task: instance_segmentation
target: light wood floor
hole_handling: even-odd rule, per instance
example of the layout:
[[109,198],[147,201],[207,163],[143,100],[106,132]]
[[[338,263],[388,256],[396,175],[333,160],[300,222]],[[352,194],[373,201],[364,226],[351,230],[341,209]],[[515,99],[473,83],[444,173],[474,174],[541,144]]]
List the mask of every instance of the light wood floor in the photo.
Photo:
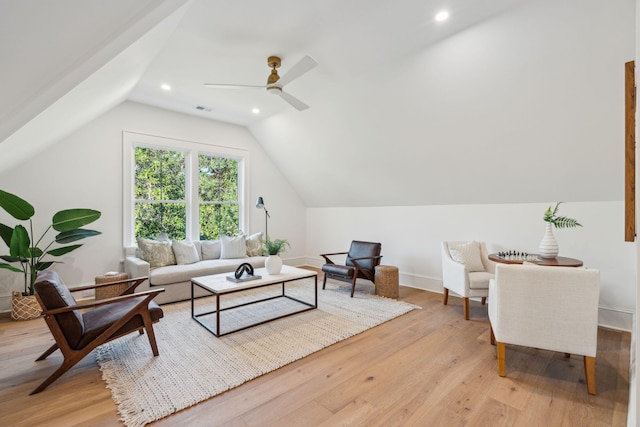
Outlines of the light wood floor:
[[[419,304],[422,308],[325,349],[209,400],[154,423],[160,426],[190,425],[277,426],[626,426],[628,394],[630,334],[606,329],[599,329],[597,360],[597,396],[587,395],[581,356],[566,359],[563,354],[507,345],[506,379],[498,376],[495,349],[489,342],[489,325],[486,306],[471,302],[471,320],[463,321],[461,299],[450,297],[448,306],[442,306],[442,295],[401,287],[400,299]],[[113,426],[122,425],[93,355],[89,356],[42,393],[32,396],[27,394],[62,362],[59,351],[40,363],[33,360],[53,342],[43,319],[16,323],[4,317],[0,322],[0,426]]]

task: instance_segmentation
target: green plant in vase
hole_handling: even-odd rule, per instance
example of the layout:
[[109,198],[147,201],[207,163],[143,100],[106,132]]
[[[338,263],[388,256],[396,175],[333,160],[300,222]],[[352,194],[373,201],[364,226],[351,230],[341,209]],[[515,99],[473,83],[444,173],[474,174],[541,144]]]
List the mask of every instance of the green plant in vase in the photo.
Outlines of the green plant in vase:
[[264,245],[263,254],[268,255],[278,255],[281,253],[286,251],[286,246],[290,246],[286,239],[282,239],[270,240],[267,235],[266,241],[265,239]]
[[282,268],[283,261],[279,256],[280,253],[284,252],[289,244],[287,240],[283,239],[270,240],[268,236],[266,236],[262,253],[269,255],[265,262],[265,268],[268,274],[273,275],[279,274]]
[[544,258],[555,258],[559,252],[559,248],[553,234],[552,228],[570,228],[582,226],[576,219],[558,215],[559,206],[564,202],[557,202],[554,209],[550,205],[544,214],[543,219],[547,224],[543,238],[538,249],[540,256]]
[[[32,218],[35,214],[35,209],[30,203],[13,194],[0,190],[0,206],[15,219],[22,221],[28,221],[27,227],[20,224],[11,227],[0,223],[0,236],[9,249],[9,255],[0,256],[4,263],[0,263],[0,268],[24,274],[24,288],[23,295],[33,295],[35,282],[39,271],[45,270],[58,261],[49,261],[44,258],[48,257],[58,257],[78,249],[83,244],[68,244],[85,238],[102,234],[98,231],[83,229],[82,227],[99,219],[101,215],[99,211],[88,209],[72,209],[62,210],[54,214],[51,223],[39,237],[34,235]],[[44,240],[51,228],[59,233],[51,240]]]

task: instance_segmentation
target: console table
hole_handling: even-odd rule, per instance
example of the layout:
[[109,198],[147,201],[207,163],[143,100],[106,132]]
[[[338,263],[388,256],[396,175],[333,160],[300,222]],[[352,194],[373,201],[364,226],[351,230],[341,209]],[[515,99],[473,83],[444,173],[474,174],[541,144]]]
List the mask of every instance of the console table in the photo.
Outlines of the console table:
[[[576,267],[582,266],[584,264],[581,260],[572,258],[564,257],[547,258],[543,258],[539,255],[535,254],[530,255],[537,255],[537,260],[530,261],[528,260],[526,261],[531,263],[543,266],[553,266]],[[490,260],[495,262],[507,264],[521,264],[526,260],[520,259],[507,259],[500,256],[496,253],[492,253],[488,257]]]

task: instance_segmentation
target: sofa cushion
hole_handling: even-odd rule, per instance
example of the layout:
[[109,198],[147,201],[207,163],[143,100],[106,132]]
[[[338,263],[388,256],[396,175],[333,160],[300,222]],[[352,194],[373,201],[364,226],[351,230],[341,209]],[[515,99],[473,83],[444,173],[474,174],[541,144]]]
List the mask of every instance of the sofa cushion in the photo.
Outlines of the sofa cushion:
[[262,232],[258,232],[253,234],[246,237],[246,242],[247,256],[259,256],[262,246],[261,236],[262,238]]
[[150,272],[150,284],[156,286],[164,286],[184,282],[189,282],[192,278],[196,277],[229,272],[233,272],[241,263],[248,262],[256,268],[264,267],[264,263],[265,257],[249,257],[251,258],[231,259],[205,260],[191,264],[160,267],[155,269]]
[[449,246],[449,251],[453,260],[466,266],[468,272],[478,272],[485,271],[485,268],[482,262],[480,248],[480,244],[474,240],[470,242],[462,243]]
[[201,241],[201,260],[210,260],[219,259],[221,254],[221,244],[220,240],[216,240],[212,241],[210,240]]
[[188,239],[182,241],[172,240],[172,248],[178,265],[191,264],[200,261],[200,254],[193,242]]
[[150,240],[151,239],[138,238],[137,240],[141,258],[149,263],[151,268],[153,268],[170,265],[175,265],[176,263],[175,256],[170,243],[171,242]]
[[220,259],[233,259],[242,258],[246,256],[246,238],[244,234],[234,237],[227,236],[225,235],[221,235],[221,254]]
[[469,272],[469,289],[488,289],[490,280],[495,278],[493,274],[484,271],[480,272]]

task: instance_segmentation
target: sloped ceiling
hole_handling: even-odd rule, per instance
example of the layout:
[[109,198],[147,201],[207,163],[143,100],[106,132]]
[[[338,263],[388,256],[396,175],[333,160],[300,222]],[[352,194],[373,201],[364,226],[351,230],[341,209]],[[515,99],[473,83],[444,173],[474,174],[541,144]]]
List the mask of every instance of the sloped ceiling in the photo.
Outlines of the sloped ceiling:
[[106,2],[99,0],[61,0],[53,2],[42,0],[19,1],[15,0],[0,0],[0,62],[2,66],[0,89],[0,171],[12,168],[52,143],[56,142],[94,118],[125,100],[151,61],[172,33],[186,8],[180,10],[188,0],[143,0],[139,1],[117,0]]
[[[363,206],[611,200],[622,200],[623,148],[623,63],[634,58],[634,1],[605,2],[573,0],[397,0],[393,2],[350,1],[250,0],[244,1],[192,0],[181,10],[179,2],[91,2],[87,14],[128,15],[127,23],[141,16],[170,16],[152,47],[140,49],[142,66],[130,71],[123,64],[106,63],[128,78],[119,96],[95,100],[91,103],[107,109],[124,98],[184,113],[247,126],[309,206]],[[265,59],[270,55],[282,56],[281,75],[306,54],[318,60],[319,66],[286,87],[288,91],[312,107],[300,113],[267,92],[204,88],[203,83],[263,84],[269,72]],[[77,57],[55,73],[30,70],[30,81],[59,83],[64,93],[64,70],[76,70]],[[114,25],[94,40],[93,47],[117,39]],[[47,67],[46,55],[35,47],[25,51],[35,63]],[[36,38],[57,38],[56,24],[44,30],[33,28]],[[451,12],[450,21],[436,24],[432,16],[443,7]],[[75,26],[72,33],[80,39],[93,33],[91,26]],[[13,121],[14,127],[38,111],[23,107],[24,115]],[[12,17],[12,40],[17,39],[21,26]],[[10,110],[6,103],[17,99],[0,99],[0,113]],[[73,9],[81,1],[68,1],[58,8]],[[84,56],[90,44],[70,50]],[[19,20],[30,22],[26,5]],[[7,140],[0,144],[0,169],[3,155]],[[164,82],[173,86],[168,93],[159,88]],[[262,111],[258,116],[250,113],[254,106]],[[212,111],[196,110],[199,105]],[[37,131],[28,139],[38,139]]]

